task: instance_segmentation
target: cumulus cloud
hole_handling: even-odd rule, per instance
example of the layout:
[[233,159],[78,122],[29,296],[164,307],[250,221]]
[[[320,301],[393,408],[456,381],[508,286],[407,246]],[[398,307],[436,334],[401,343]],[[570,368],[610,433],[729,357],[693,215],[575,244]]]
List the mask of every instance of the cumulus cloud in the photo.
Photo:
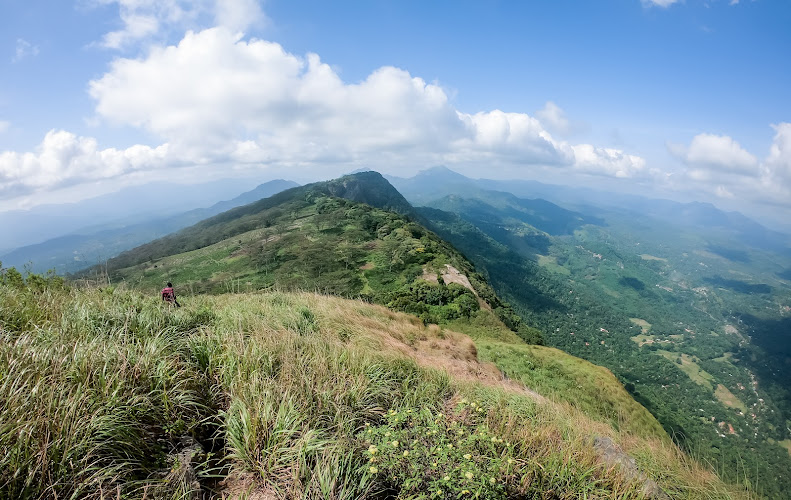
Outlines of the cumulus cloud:
[[18,62],[29,57],[34,57],[39,54],[39,47],[19,37],[16,41],[15,54],[13,58],[12,57],[12,62]]
[[694,187],[697,191],[708,192],[721,199],[730,199],[774,206],[791,207],[791,123],[781,123],[772,126],[776,132],[767,155],[762,161],[746,150],[736,141],[730,137],[711,134],[700,134],[694,137],[689,145],[668,144],[670,151],[682,161],[687,167],[681,180],[687,189]]
[[[226,29],[216,28],[188,33],[178,45],[153,49],[145,59],[117,59],[105,76],[90,83],[90,93],[96,101],[97,115],[108,122],[146,128],[177,147],[206,154],[229,152],[247,160],[332,158],[341,161],[382,154],[421,154],[451,159],[499,156],[528,164],[573,165],[576,157],[572,146],[554,139],[538,119],[523,113],[507,113],[499,110],[470,114],[457,111],[450,103],[445,90],[395,67],[381,67],[359,83],[344,83],[337,73],[314,53],[302,58],[286,52],[279,44],[255,39],[249,41]],[[599,154],[595,163],[587,155],[583,163],[590,169],[592,165],[624,161],[609,154]]]
[[225,27],[233,31],[244,32],[251,26],[264,23],[266,19],[258,0],[218,0],[215,5],[215,17],[217,25]]
[[99,44],[104,47],[114,49],[123,49],[169,30],[183,30],[197,25],[201,19],[210,18],[215,25],[223,26],[235,32],[242,32],[253,26],[265,22],[265,17],[258,0],[93,0],[99,5],[117,5],[122,26],[120,29],[106,33]]
[[645,170],[646,163],[644,159],[638,156],[627,154],[620,150],[609,148],[600,148],[584,144],[572,146],[575,157],[574,168],[579,171],[599,175],[611,176],[619,178],[629,178],[641,176]]
[[47,134],[35,152],[22,153],[12,152],[0,152],[0,197],[16,197],[40,190],[58,188],[93,180],[114,178],[133,171],[158,168],[166,157],[168,148],[167,144],[154,148],[138,145],[122,150],[112,148],[100,150],[95,139],[77,136],[69,132],[52,130]]
[[290,168],[319,167],[344,171],[355,165],[373,168],[425,164],[535,166],[622,178],[644,175],[645,160],[620,150],[573,144],[554,138],[539,118],[523,113],[492,111],[465,114],[454,107],[443,88],[395,67],[379,67],[360,82],[344,82],[335,70],[314,54],[301,57],[286,52],[278,43],[247,38],[227,28],[218,27],[196,32],[188,32],[177,45],[151,47],[142,58],[117,58],[104,75],[88,84],[98,122],[142,129],[159,138],[162,147],[136,146],[124,150],[100,149],[95,140],[63,132],[49,132],[36,153],[4,153],[0,158],[0,191],[7,195],[56,188],[90,179],[116,177],[162,165],[172,168],[189,165]]
[[564,111],[552,101],[548,101],[542,109],[536,112],[536,116],[546,128],[561,135],[567,135],[571,130],[571,125]]
[[782,178],[791,184],[791,123],[782,123],[772,126],[776,132],[773,142],[770,148],[770,152],[765,162],[768,169],[768,174],[774,177]]
[[713,174],[733,174],[754,177],[760,175],[758,159],[741,147],[739,143],[730,137],[704,133],[695,136],[689,146],[675,145],[669,145],[669,150],[691,168],[691,176],[701,179],[707,178]]

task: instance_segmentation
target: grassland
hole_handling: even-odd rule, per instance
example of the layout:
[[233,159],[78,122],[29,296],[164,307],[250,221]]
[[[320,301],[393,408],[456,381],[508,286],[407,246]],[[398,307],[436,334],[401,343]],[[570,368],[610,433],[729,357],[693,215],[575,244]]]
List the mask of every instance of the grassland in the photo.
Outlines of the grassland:
[[[304,293],[246,293],[188,297],[180,309],[169,309],[149,295],[114,288],[82,289],[0,284],[0,491],[1,498],[187,498],[201,492],[209,498],[458,498],[477,495],[483,498],[642,498],[639,481],[600,463],[590,443],[594,436],[609,436],[636,460],[636,464],[675,498],[747,498],[674,447],[650,415],[634,403],[617,417],[590,409],[624,406],[629,394],[606,372],[555,350],[518,346],[512,332],[488,316],[466,324],[476,338],[435,325],[425,325],[416,317],[361,302]],[[585,402],[561,389],[577,382],[579,395],[598,385]],[[487,357],[506,367],[507,379]]]
[[650,332],[652,325],[646,321],[642,319],[638,318],[629,318],[630,321],[636,325],[640,327],[643,334],[647,334]]
[[656,353],[675,363],[693,382],[710,390],[714,390],[712,383],[715,379],[711,375],[701,368],[695,360],[695,358],[686,354],[661,350],[657,350]]
[[722,384],[718,384],[714,394],[723,404],[731,408],[735,408],[740,410],[743,412],[747,412],[747,408],[745,404],[723,385]]
[[[181,238],[177,235],[150,243],[151,250],[141,247],[111,262],[111,280],[154,294],[168,282],[174,282],[181,294],[248,292],[265,289],[288,290],[307,290],[350,298],[361,298],[420,316],[426,323],[443,323],[461,317],[468,318],[482,306],[491,311],[515,331],[540,343],[541,335],[537,330],[521,327],[521,320],[507,303],[501,301],[486,281],[460,253],[425,228],[401,214],[314,191],[294,191],[298,196],[282,199],[281,203],[250,214],[257,222],[241,224],[237,219],[223,220],[203,229],[203,238],[212,244],[191,250],[180,251],[193,245],[192,240]],[[437,273],[446,274],[450,265],[459,276],[437,281]],[[131,266],[113,269],[113,265],[133,262]],[[433,283],[429,283],[423,276],[434,276]],[[186,229],[187,234],[197,231],[196,227]],[[462,282],[463,286],[451,282],[455,279]]]
[[552,272],[564,275],[569,275],[570,271],[566,268],[558,264],[556,257],[542,255],[538,255],[538,264],[543,267]]

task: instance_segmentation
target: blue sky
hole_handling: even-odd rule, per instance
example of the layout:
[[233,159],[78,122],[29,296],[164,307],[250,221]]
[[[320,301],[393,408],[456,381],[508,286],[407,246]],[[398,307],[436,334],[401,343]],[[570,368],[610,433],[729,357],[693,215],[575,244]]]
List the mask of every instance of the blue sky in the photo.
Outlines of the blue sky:
[[330,177],[364,166],[404,176],[439,163],[473,177],[527,178],[686,200],[703,200],[762,217],[791,221],[791,2],[772,0],[655,0],[488,2],[393,1],[339,2],[287,0],[76,0],[0,0],[0,210],[75,199],[151,180],[191,181],[232,176],[308,180]]

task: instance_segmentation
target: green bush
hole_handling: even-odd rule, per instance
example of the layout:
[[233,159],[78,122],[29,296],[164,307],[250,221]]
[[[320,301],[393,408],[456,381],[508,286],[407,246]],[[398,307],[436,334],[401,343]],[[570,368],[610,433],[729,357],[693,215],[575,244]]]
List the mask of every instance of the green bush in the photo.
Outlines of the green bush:
[[367,425],[361,436],[367,447],[364,453],[368,460],[364,471],[376,479],[384,488],[398,492],[397,498],[427,497],[432,498],[468,498],[501,499],[518,492],[522,463],[515,457],[514,446],[491,432],[485,423],[486,410],[475,403],[462,400],[453,413],[447,416],[430,408],[408,408],[390,411],[381,425],[373,426]]

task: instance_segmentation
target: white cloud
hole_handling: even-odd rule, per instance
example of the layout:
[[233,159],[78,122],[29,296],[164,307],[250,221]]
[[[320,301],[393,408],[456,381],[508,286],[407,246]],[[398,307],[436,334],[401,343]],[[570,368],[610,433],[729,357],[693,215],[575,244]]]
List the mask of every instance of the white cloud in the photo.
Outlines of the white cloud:
[[[381,67],[359,83],[347,84],[314,53],[302,58],[285,52],[279,44],[255,39],[247,41],[225,29],[215,28],[196,33],[190,31],[177,46],[154,48],[145,59],[117,59],[105,76],[90,83],[90,94],[97,100],[96,113],[108,122],[142,127],[162,137],[176,147],[207,155],[232,153],[249,161],[293,160],[330,159],[347,162],[369,155],[405,156],[457,160],[495,156],[527,164],[572,165],[576,157],[570,145],[554,139],[539,120],[526,114],[495,111],[470,114],[455,111],[443,89],[394,67]],[[600,155],[611,164],[610,154]],[[603,163],[586,161],[588,167]]]
[[39,54],[39,47],[19,37],[16,41],[15,54],[13,58],[12,57],[12,62],[17,62],[21,61],[26,58],[30,57],[34,57]]
[[776,132],[767,157],[762,161],[744,149],[732,137],[709,134],[700,134],[694,137],[689,146],[668,144],[670,151],[686,165],[687,169],[678,181],[683,183],[674,187],[681,190],[693,190],[698,193],[707,192],[721,199],[732,199],[742,203],[746,202],[763,205],[791,208],[791,122],[772,125]]
[[778,177],[783,179],[791,185],[791,123],[781,123],[776,125],[772,125],[776,132],[770,151],[765,163],[768,168],[768,174],[774,177]]
[[695,178],[704,179],[714,174],[733,174],[754,177],[760,175],[758,159],[741,147],[739,143],[730,137],[704,133],[695,136],[688,147],[669,144],[669,150],[691,168],[691,173]]
[[644,6],[657,6],[661,7],[666,8],[678,2],[680,0],[641,0]]
[[719,184],[716,188],[715,193],[717,197],[722,198],[733,198],[735,197],[733,193],[724,186],[720,185]]
[[99,150],[95,139],[76,136],[69,132],[51,130],[46,136],[35,152],[21,153],[7,151],[0,153],[0,198],[21,196],[36,191],[63,187],[91,180],[115,178],[133,171],[157,168],[167,156],[168,146],[164,145],[154,148],[138,145],[122,150],[112,148]]
[[217,25],[225,27],[233,31],[240,32],[246,31],[250,26],[263,24],[266,19],[258,0],[217,0],[215,7],[215,17]]
[[5,197],[60,187],[90,179],[117,177],[165,164],[170,169],[193,165],[262,168],[322,168],[324,173],[348,171],[354,165],[385,169],[393,166],[437,164],[525,167],[538,166],[615,177],[635,177],[643,174],[645,160],[619,150],[571,144],[553,137],[539,119],[524,113],[511,113],[498,110],[469,114],[454,109],[444,89],[395,67],[382,67],[356,83],[347,83],[314,53],[303,58],[288,53],[277,43],[247,38],[220,27],[197,32],[188,32],[177,45],[152,47],[144,58],[117,58],[104,76],[88,83],[98,122],[140,128],[156,136],[163,145],[155,148],[140,145],[122,150],[110,149],[100,150],[95,140],[63,132],[50,132],[36,153],[4,152],[0,158],[0,192]]
[[640,176],[644,172],[646,163],[644,159],[638,156],[626,154],[622,151],[616,149],[606,148],[598,148],[591,145],[584,144],[572,147],[575,157],[575,161],[574,168],[579,171],[600,175],[605,175],[620,178],[628,178]]
[[182,32],[187,29],[196,27],[207,22],[219,26],[223,26],[235,32],[244,32],[251,26],[263,24],[266,19],[258,0],[93,0],[100,5],[117,5],[122,25],[121,29],[107,33],[103,37],[99,45],[113,49],[123,49],[142,41],[147,41],[170,30]]
[[563,110],[552,101],[548,101],[543,108],[536,112],[536,116],[546,128],[561,135],[567,135],[571,130],[571,125]]

